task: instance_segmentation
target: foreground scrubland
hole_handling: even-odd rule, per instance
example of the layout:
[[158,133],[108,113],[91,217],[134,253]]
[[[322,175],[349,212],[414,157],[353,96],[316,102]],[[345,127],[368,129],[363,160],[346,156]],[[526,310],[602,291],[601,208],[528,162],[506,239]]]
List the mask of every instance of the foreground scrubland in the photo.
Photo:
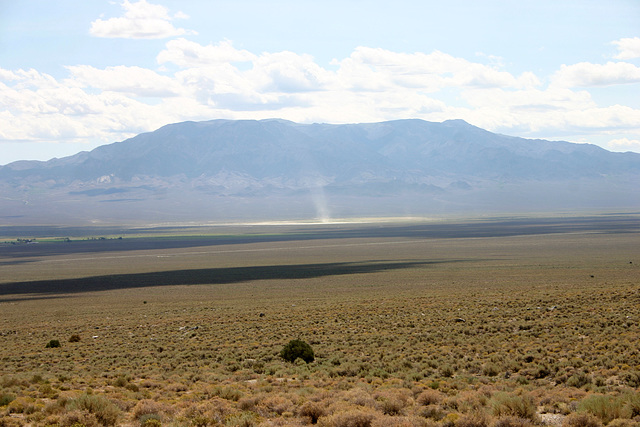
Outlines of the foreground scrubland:
[[[640,415],[640,229],[541,230],[539,234],[448,238],[423,236],[407,231],[369,239],[360,233],[328,233],[326,237],[257,241],[239,237],[218,245],[194,243],[127,250],[128,239],[92,243],[114,245],[109,251],[76,252],[71,245],[59,250],[40,249],[46,245],[70,245],[74,242],[45,243],[31,254],[22,246],[2,251],[0,287],[0,426],[109,426],[290,426],[316,424],[323,426],[441,426],[445,427],[558,425],[573,426],[638,426]],[[285,343],[297,337],[313,346],[315,361],[289,363],[278,356]],[[52,339],[61,345],[46,348]]]

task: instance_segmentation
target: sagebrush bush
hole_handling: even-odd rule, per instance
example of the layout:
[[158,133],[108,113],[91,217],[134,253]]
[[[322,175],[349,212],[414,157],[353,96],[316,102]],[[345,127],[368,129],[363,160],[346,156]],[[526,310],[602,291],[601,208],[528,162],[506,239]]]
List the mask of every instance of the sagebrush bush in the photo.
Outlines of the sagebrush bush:
[[137,419],[142,423],[142,417],[150,415],[158,416],[159,420],[159,414],[166,412],[169,408],[165,405],[156,401],[148,399],[143,399],[138,402],[133,409],[133,416]]
[[322,427],[371,427],[372,423],[376,416],[374,412],[359,410],[348,410],[350,411],[341,412],[325,417],[321,417],[318,422],[318,425]]
[[158,414],[147,414],[142,416],[139,420],[140,424],[141,427],[158,427],[162,425],[161,416]]
[[259,418],[257,414],[250,412],[243,412],[239,414],[234,414],[226,419],[225,425],[229,426],[238,427],[252,427],[258,425],[259,421]]
[[298,339],[294,339],[284,346],[280,353],[280,357],[287,361],[292,362],[299,358],[308,363],[315,361],[314,351],[309,344],[303,341]]
[[45,348],[56,348],[61,347],[59,340],[51,340],[46,344]]
[[621,377],[622,381],[631,387],[636,388],[640,387],[640,371],[630,371],[622,374]]
[[623,417],[623,403],[622,399],[613,396],[601,395],[589,395],[578,404],[578,410],[582,412],[587,412],[597,417],[605,424],[607,424],[614,419]]
[[536,424],[533,424],[532,420],[518,417],[509,416],[503,417],[497,420],[493,425],[493,427],[532,427]]
[[80,426],[89,427],[99,427],[100,423],[94,414],[79,410],[73,410],[66,413],[61,417],[60,421],[60,425],[64,427],[76,427]]
[[299,412],[301,416],[309,418],[312,424],[316,424],[319,418],[325,415],[325,409],[319,402],[306,401],[300,408]]
[[626,396],[625,397],[624,411],[626,416],[630,418],[635,418],[640,416],[640,391],[635,393],[631,393]]
[[493,415],[500,417],[501,416],[512,416],[534,420],[536,416],[536,406],[533,400],[530,396],[521,396],[505,392],[498,392],[491,398],[490,405],[492,409]]
[[481,411],[474,411],[467,414],[458,419],[455,424],[455,427],[488,427],[490,423],[489,416],[488,418],[487,414]]
[[628,419],[615,419],[608,424],[607,427],[639,427],[640,423],[636,421]]
[[431,389],[427,389],[419,394],[416,400],[419,404],[425,406],[435,404],[439,404],[442,400],[443,397],[441,392]]
[[603,425],[601,421],[590,413],[574,413],[567,416],[563,419],[562,427],[602,427]]
[[568,378],[565,385],[573,387],[580,388],[588,384],[591,384],[592,381],[590,376],[585,373],[581,372],[573,375]]
[[100,424],[104,426],[109,426],[116,425],[121,410],[112,402],[104,396],[91,394],[84,394],[70,401],[69,406],[71,409],[75,409],[87,412],[94,415]]
[[0,393],[0,406],[5,406],[12,402],[12,401],[16,399],[16,396],[12,394],[2,392],[4,393]]

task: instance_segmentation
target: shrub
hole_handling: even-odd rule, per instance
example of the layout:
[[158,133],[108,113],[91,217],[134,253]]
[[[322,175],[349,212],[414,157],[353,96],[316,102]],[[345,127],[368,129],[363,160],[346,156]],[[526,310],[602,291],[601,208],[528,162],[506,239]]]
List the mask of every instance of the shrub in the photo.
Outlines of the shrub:
[[375,397],[378,402],[377,403],[378,408],[386,415],[400,415],[403,409],[411,403],[410,394],[412,393],[406,389],[393,389],[389,390],[386,390],[376,393]]
[[45,348],[56,348],[61,347],[59,340],[51,340],[46,344]]
[[530,396],[521,396],[504,392],[497,392],[492,398],[490,404],[494,416],[512,416],[534,420],[536,416],[536,406],[533,400]]
[[81,339],[79,335],[75,334],[74,334],[72,335],[71,335],[68,341],[72,343],[77,342],[79,342]]
[[319,402],[306,401],[300,408],[299,412],[301,416],[310,418],[311,424],[316,424],[319,418],[325,415],[325,409]]
[[294,339],[284,346],[280,353],[280,357],[287,361],[292,362],[299,358],[308,363],[313,362],[315,359],[313,350],[309,344],[303,341],[298,339]]
[[218,396],[224,399],[232,401],[238,401],[243,395],[242,391],[232,386],[216,386],[207,390],[209,394],[214,396]]
[[640,416],[640,393],[632,393],[627,395],[625,400],[626,402],[624,407],[625,415],[630,418],[634,418]]
[[414,416],[383,416],[381,417],[376,417],[372,422],[371,426],[374,427],[437,427],[436,423],[430,420],[428,421],[424,419]]
[[100,424],[107,426],[116,425],[117,420],[120,413],[119,408],[107,398],[99,395],[88,394],[84,394],[72,400],[69,405],[72,409],[84,410],[94,415]]
[[597,417],[605,424],[607,424],[614,419],[621,417],[623,410],[622,400],[612,396],[600,395],[590,395],[581,401],[577,408],[581,412],[587,412]]
[[439,404],[442,400],[442,393],[431,389],[429,389],[420,393],[416,399],[419,404],[425,406],[433,404]]
[[36,408],[34,399],[30,397],[21,396],[12,401],[8,406],[8,413],[14,413],[31,414],[35,412]]
[[475,411],[470,413],[463,416],[456,421],[455,427],[489,427],[489,419],[487,415],[483,412],[479,411]]
[[493,427],[533,427],[534,425],[530,419],[519,418],[519,417],[508,416],[498,419],[493,425]]
[[424,418],[429,419],[436,421],[443,419],[446,415],[445,410],[438,405],[434,404],[429,405],[425,406],[418,410],[418,414]]
[[494,364],[490,363],[486,364],[482,367],[482,374],[486,376],[491,376],[489,377],[497,376],[500,372],[499,368]]
[[602,427],[603,425],[596,417],[591,414],[587,413],[574,413],[565,417],[562,424],[562,427]]
[[128,383],[127,379],[125,377],[121,376],[119,376],[113,381],[113,385],[117,387],[125,387]]
[[631,387],[636,388],[640,387],[640,371],[629,371],[621,375],[621,378],[624,383]]
[[142,416],[139,420],[140,424],[141,427],[157,427],[162,425],[161,419],[160,415],[156,414],[147,414]]
[[574,374],[567,379],[566,385],[571,387],[580,388],[586,385],[591,383],[591,378],[586,374],[582,372]]
[[4,393],[0,393],[0,406],[5,406],[12,402],[12,401],[16,399],[16,396],[12,394],[2,392]]
[[607,427],[636,427],[640,426],[640,423],[637,422],[629,419],[615,419],[608,424]]
[[85,412],[78,410],[74,410],[69,412],[68,412],[62,416],[60,421],[60,425],[65,427],[69,426],[72,427],[76,426],[95,427],[99,427],[100,425],[95,415]]
[[327,417],[321,417],[318,422],[318,425],[325,427],[370,427],[375,417],[374,413],[368,411],[356,410],[350,410],[345,412],[341,412]]
[[294,408],[294,405],[291,400],[287,398],[277,394],[269,394],[259,403],[259,407],[271,413],[281,415],[286,412],[292,412]]
[[145,424],[143,418],[147,416],[152,416],[156,418],[160,419],[159,414],[167,409],[165,405],[161,403],[148,399],[144,399],[139,401],[133,409],[134,418],[139,420],[141,424]]
[[445,365],[440,368],[440,372],[443,377],[448,378],[452,377],[454,374],[454,369],[452,366],[448,365]]
[[229,426],[238,427],[250,427],[255,426],[259,423],[259,419],[258,415],[252,412],[245,412],[233,415],[227,418],[225,425]]

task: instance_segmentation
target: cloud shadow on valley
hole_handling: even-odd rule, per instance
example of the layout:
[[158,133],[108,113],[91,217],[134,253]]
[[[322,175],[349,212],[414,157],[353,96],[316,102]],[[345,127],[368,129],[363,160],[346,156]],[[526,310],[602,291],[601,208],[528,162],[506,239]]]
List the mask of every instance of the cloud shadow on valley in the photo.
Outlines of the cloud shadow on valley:
[[250,281],[306,279],[331,276],[376,273],[383,271],[425,267],[436,264],[464,262],[464,260],[447,260],[443,261],[387,261],[308,264],[196,269],[96,276],[80,278],[46,280],[0,284],[0,302],[34,299],[41,299],[70,294],[151,287],[187,285],[215,285],[241,283]]

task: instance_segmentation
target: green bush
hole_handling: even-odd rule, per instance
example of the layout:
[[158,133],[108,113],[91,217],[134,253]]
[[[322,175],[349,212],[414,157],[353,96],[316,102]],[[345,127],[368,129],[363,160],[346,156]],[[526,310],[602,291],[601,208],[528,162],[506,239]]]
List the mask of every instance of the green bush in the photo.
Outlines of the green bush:
[[161,426],[162,424],[160,415],[156,414],[147,414],[140,417],[139,422],[140,422],[140,426],[145,427],[152,427]]
[[303,341],[298,339],[294,339],[284,346],[280,353],[280,357],[287,361],[292,362],[299,358],[308,363],[313,362],[315,359],[313,350],[309,344]]
[[624,410],[627,417],[631,418],[640,417],[640,391],[635,393],[631,393],[624,397],[625,403]]
[[589,395],[580,402],[578,406],[578,412],[588,412],[601,420],[605,424],[607,424],[614,419],[623,417],[623,403],[622,399],[607,395]]
[[87,412],[94,415],[100,424],[104,426],[109,426],[116,425],[120,413],[120,409],[115,404],[105,397],[100,395],[84,394],[72,400],[69,404],[69,408]]
[[45,348],[56,348],[61,347],[59,340],[51,340],[46,344]]
[[569,377],[566,383],[566,385],[571,387],[580,388],[588,384],[591,384],[592,380],[591,380],[590,376],[582,372],[573,375]]
[[0,393],[0,406],[5,406],[12,402],[12,401],[16,399],[16,396],[12,394],[3,392],[4,393]]
[[622,381],[631,387],[636,388],[640,387],[640,371],[630,371],[622,374],[621,377]]

